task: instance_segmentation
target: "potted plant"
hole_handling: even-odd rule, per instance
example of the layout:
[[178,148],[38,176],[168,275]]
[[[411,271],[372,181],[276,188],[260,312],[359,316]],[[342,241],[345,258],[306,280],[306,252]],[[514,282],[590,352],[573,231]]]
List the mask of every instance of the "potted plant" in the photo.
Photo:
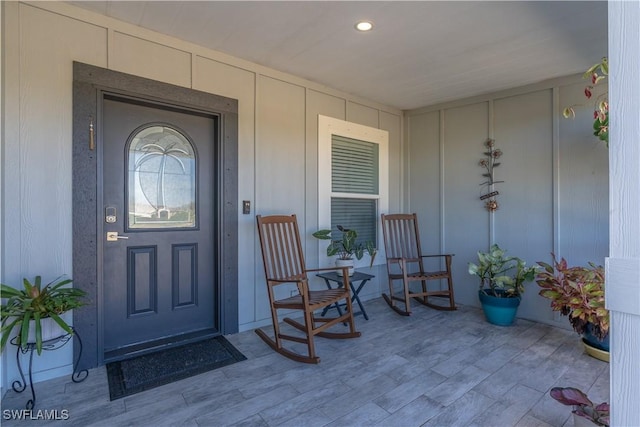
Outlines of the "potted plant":
[[4,301],[0,307],[1,328],[2,338],[0,342],[0,350],[4,350],[13,329],[18,328],[17,343],[25,348],[27,344],[35,344],[39,355],[42,351],[43,342],[68,333],[72,334],[73,330],[60,316],[71,309],[79,307],[85,304],[82,300],[85,295],[84,291],[76,288],[64,286],[72,282],[72,279],[63,279],[64,275],[57,278],[43,287],[41,276],[36,276],[34,284],[24,277],[23,282],[23,289],[17,289],[0,283],[0,296]]
[[538,266],[526,267],[526,262],[520,258],[506,255],[506,251],[500,248],[498,244],[492,244],[488,252],[477,252],[478,264],[468,263],[468,273],[480,277],[479,296],[486,319],[493,324],[504,326],[511,325],[514,321],[524,288],[525,283],[534,280]]
[[563,257],[559,262],[553,253],[553,265],[542,262],[537,263],[544,269],[536,276],[536,281],[541,288],[540,295],[551,300],[551,309],[568,317],[574,330],[583,336],[583,341],[589,354],[602,360],[608,361],[609,344],[608,340],[609,322],[609,311],[605,308],[604,271],[603,266],[597,266],[593,263],[589,263],[589,267],[578,266],[569,268],[567,262]]
[[[354,271],[354,257],[359,260],[363,258],[365,251],[370,255],[371,259],[370,265],[373,265],[377,250],[373,242],[369,241],[362,243],[357,241],[357,232],[352,229],[348,229],[338,224],[337,229],[343,234],[338,240],[332,237],[332,230],[326,229],[319,230],[313,233],[313,236],[321,240],[330,240],[326,252],[329,257],[337,255],[336,266],[349,266],[349,275],[353,275]],[[342,270],[338,270],[338,275],[342,275]]]
[[[609,404],[605,402],[596,405],[588,398],[586,394],[577,388],[569,387],[555,387],[550,390],[550,396],[557,401],[568,406],[573,406],[574,422],[574,426],[585,426],[590,425],[605,426],[609,426],[610,408]],[[583,419],[589,420],[591,424],[582,422]]]

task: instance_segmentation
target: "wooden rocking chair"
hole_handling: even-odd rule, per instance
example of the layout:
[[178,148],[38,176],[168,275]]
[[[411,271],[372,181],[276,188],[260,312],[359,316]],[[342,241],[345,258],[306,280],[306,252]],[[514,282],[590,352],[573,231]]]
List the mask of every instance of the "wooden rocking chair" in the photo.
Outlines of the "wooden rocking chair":
[[[348,281],[348,268],[342,268],[344,275],[344,286],[336,289],[313,291],[309,289],[307,272],[337,270],[341,268],[306,269],[300,239],[296,216],[273,215],[264,217],[257,215],[257,222],[267,285],[275,339],[270,338],[263,330],[259,329],[254,330],[272,349],[283,355],[296,361],[307,363],[320,363],[320,358],[315,355],[314,339],[316,335],[327,338],[337,339],[354,338],[362,335],[355,328]],[[305,336],[301,337],[284,334],[280,332],[277,313],[278,309],[300,310],[304,317],[304,324],[286,317],[282,320],[303,332]],[[296,283],[300,295],[276,299],[276,287],[286,283]],[[288,340],[306,344],[308,349],[308,355],[299,354],[283,347],[282,340]],[[314,312],[335,304],[338,310],[338,317],[317,317]],[[339,323],[349,323],[349,332],[333,333],[323,331]],[[343,313],[339,305],[343,299],[347,310]]]
[[[451,263],[453,254],[431,255],[422,255],[416,214],[381,214],[389,280],[389,295],[383,294],[383,298],[397,313],[407,316],[411,315],[410,302],[411,298],[426,306],[440,310],[456,310],[451,272]],[[424,258],[444,258],[445,270],[437,271],[425,271],[424,264]],[[434,280],[439,281],[446,278],[448,290],[427,290],[427,281]],[[428,297],[448,298],[448,305],[440,305],[431,303]],[[402,296],[397,296],[394,292],[394,281],[402,281]],[[417,281],[422,283],[418,290],[411,290],[410,284]],[[404,310],[398,307],[395,301],[401,301],[406,306]]]

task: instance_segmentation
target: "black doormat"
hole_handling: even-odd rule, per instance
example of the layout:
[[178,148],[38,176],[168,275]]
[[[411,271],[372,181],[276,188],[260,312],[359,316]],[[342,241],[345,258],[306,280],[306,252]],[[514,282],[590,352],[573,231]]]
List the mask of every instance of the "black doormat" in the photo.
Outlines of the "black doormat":
[[109,386],[110,400],[114,400],[179,380],[235,363],[247,359],[244,355],[235,348],[222,335],[213,338],[163,350],[129,359],[106,364]]

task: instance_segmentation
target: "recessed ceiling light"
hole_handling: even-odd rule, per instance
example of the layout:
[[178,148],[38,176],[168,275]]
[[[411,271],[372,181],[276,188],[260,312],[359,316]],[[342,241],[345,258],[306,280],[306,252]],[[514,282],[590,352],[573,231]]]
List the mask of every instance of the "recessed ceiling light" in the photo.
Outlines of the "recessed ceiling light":
[[360,21],[355,24],[355,28],[359,31],[364,32],[372,30],[373,26],[373,24],[371,22],[367,21]]

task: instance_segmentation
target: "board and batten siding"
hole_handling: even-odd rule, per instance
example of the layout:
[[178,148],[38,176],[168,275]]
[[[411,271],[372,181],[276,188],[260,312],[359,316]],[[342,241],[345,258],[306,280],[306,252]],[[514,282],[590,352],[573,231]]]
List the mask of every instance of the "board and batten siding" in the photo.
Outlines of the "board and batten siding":
[[609,31],[610,95],[610,158],[611,169],[610,202],[611,206],[610,221],[610,232],[611,236],[610,255],[606,267],[606,302],[611,314],[611,330],[610,337],[611,349],[610,372],[611,426],[639,426],[638,396],[640,396],[640,170],[640,2],[608,2]]
[[[3,249],[0,276],[3,283],[20,284],[23,277],[42,274],[45,280],[72,273],[72,217],[72,62],[76,61],[236,99],[239,103],[238,146],[238,206],[245,200],[251,201],[251,215],[238,214],[238,256],[239,329],[246,330],[271,323],[255,223],[255,214],[296,213],[299,219],[308,265],[318,265],[318,242],[310,234],[318,228],[317,138],[319,114],[387,130],[389,134],[390,189],[390,210],[400,210],[402,203],[402,111],[363,99],[275,70],[78,8],[64,2],[2,2],[2,39],[5,126],[2,130]],[[34,378],[36,382],[71,373],[73,346],[69,345],[34,359]],[[2,390],[17,377],[13,352],[7,351],[2,356]],[[366,298],[380,295],[383,271],[376,267],[377,280],[367,285]]]
[[[72,74],[73,60],[106,67],[107,47],[107,30],[92,24],[11,2],[2,2],[4,37],[2,48],[5,66],[3,87],[11,90],[5,93],[5,112],[2,140],[4,155],[2,166],[3,182],[2,220],[4,226],[1,283],[21,286],[22,278],[42,275],[46,283],[63,274],[71,275],[72,269]],[[59,350],[33,359],[34,381],[70,374],[73,346],[67,345]],[[15,349],[9,346],[2,356],[2,389],[6,390],[11,381],[19,377],[15,365]],[[69,312],[65,320],[72,321]]]
[[[584,103],[582,76],[571,76],[522,88],[405,112],[406,166],[408,180],[405,210],[418,213],[423,244],[431,253],[454,253],[453,270],[456,301],[463,304],[478,306],[478,279],[468,274],[468,263],[477,261],[476,251],[486,251],[492,243],[497,243],[511,255],[522,257],[530,266],[539,261],[550,262],[552,252],[567,259],[571,265],[585,265],[590,261],[603,265],[608,252],[608,150],[590,133],[592,114],[590,105]],[[495,146],[503,151],[499,166],[494,169],[496,185],[499,208],[495,213],[488,213],[479,197],[489,191],[480,185],[486,179],[481,175],[486,172],[479,164],[485,150],[484,142],[490,137],[495,139]],[[538,295],[539,287],[534,283],[529,283],[518,313],[519,317],[568,328],[568,320],[550,311],[549,301]],[[581,103],[575,119],[561,118],[562,106]]]

